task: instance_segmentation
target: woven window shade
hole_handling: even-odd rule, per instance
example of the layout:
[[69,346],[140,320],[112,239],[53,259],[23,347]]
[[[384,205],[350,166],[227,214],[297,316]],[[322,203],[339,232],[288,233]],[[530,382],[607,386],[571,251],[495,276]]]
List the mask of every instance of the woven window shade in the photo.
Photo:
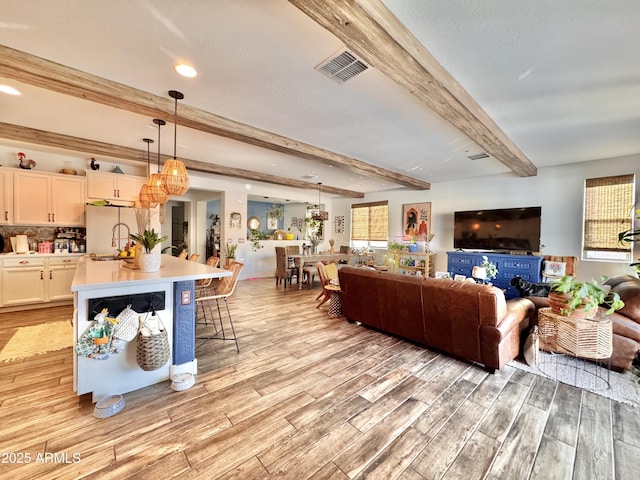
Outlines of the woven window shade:
[[387,241],[388,235],[388,201],[376,202],[361,204],[353,204],[351,208],[351,232],[352,230],[351,240],[376,241]]
[[630,244],[619,244],[618,239],[618,233],[631,228],[631,215],[632,211],[635,179],[634,174],[626,175],[587,179],[585,187],[584,240],[584,249],[594,251],[630,252]]

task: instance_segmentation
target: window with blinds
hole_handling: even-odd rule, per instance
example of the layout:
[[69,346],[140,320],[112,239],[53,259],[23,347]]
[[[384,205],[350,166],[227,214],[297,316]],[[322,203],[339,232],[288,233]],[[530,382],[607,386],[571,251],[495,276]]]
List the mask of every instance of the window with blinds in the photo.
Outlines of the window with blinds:
[[351,209],[351,240],[355,242],[363,241],[366,242],[387,242],[388,234],[388,201],[383,201],[379,202],[375,202],[356,204],[352,204]]
[[618,243],[618,234],[631,228],[633,206],[634,202],[635,178],[634,174],[587,179],[585,183],[584,208],[583,258],[629,261],[631,245],[627,243]]

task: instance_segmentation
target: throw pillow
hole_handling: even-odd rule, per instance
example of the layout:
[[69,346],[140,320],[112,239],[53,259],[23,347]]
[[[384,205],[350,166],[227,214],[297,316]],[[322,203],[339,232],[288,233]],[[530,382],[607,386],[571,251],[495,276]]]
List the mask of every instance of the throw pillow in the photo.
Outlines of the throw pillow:
[[565,276],[566,268],[566,263],[564,262],[547,261],[544,262],[544,270],[543,274],[547,276],[556,276],[560,277]]

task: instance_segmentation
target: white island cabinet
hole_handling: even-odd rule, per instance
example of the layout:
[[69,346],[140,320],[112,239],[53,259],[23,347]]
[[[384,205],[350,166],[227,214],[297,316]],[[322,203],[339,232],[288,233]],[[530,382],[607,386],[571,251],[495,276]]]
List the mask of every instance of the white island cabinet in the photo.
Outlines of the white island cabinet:
[[[161,368],[151,371],[141,370],[136,361],[137,339],[127,343],[123,352],[109,355],[108,359],[102,360],[76,355],[74,348],[74,389],[78,395],[92,393],[94,403],[112,394],[122,394],[170,379],[177,373],[191,373],[195,375],[197,371],[197,361],[195,357],[195,313],[194,290],[195,279],[218,278],[231,275],[230,271],[180,259],[163,254],[161,271],[154,273],[145,273],[125,267],[125,261],[93,261],[87,257],[80,259],[72,285],[74,296],[74,347],[82,335],[91,325],[95,316],[103,306],[110,307],[109,315],[115,317],[120,312],[111,310],[111,306],[118,310],[129,301],[139,302],[147,297],[150,303],[163,299],[157,312],[168,332],[171,354],[169,361]],[[137,313],[146,314],[138,308]]]

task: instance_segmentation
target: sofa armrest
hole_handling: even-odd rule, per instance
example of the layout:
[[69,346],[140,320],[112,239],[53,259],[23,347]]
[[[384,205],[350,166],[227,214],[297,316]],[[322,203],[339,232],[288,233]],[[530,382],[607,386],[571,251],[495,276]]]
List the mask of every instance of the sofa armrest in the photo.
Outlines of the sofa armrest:
[[[517,298],[506,301],[507,309],[505,316],[501,319],[496,327],[500,332],[503,338],[514,328],[522,330],[534,322],[536,314],[536,308],[533,302],[526,298]],[[526,318],[527,322],[523,322]]]

